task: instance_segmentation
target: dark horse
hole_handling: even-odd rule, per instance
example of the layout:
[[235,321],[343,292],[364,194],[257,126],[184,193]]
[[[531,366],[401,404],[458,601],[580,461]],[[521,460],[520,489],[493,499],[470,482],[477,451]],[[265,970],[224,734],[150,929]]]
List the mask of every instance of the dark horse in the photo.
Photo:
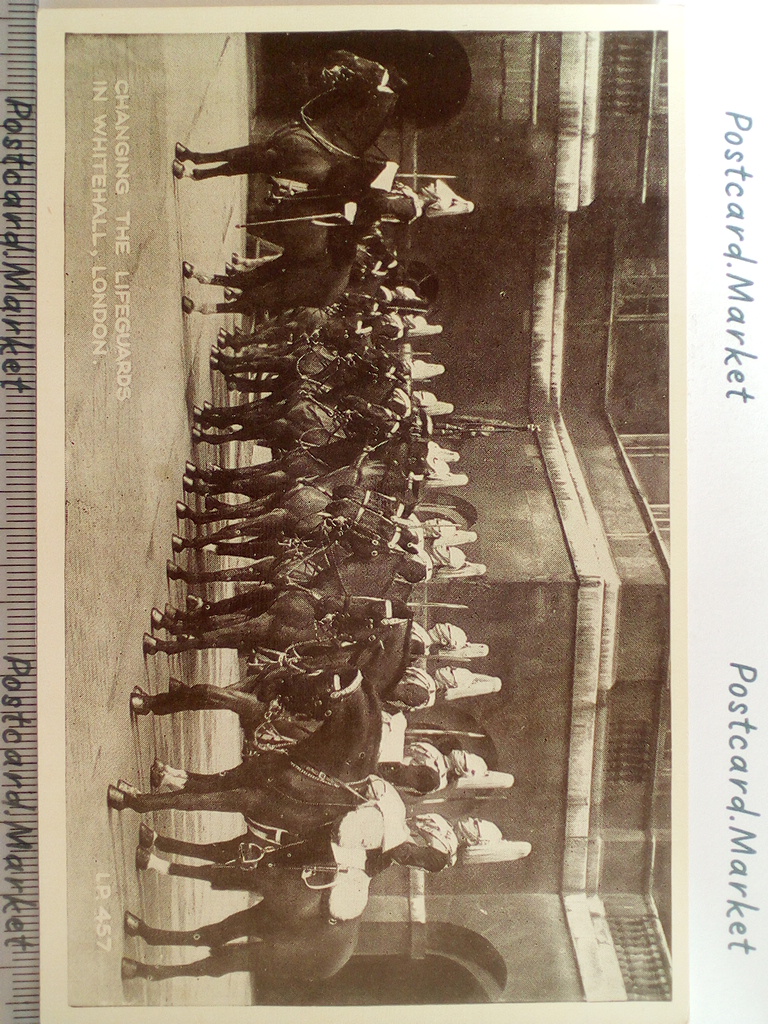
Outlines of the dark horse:
[[108,804],[117,811],[128,807],[142,814],[161,809],[204,810],[241,813],[254,831],[279,836],[275,846],[292,845],[324,826],[331,825],[366,800],[357,790],[376,766],[381,736],[381,704],[375,687],[354,667],[304,676],[306,705],[323,721],[316,731],[292,749],[290,757],[282,753],[253,755],[231,770],[213,775],[197,775],[181,789],[170,793],[141,793],[124,783],[108,787]]
[[[262,899],[257,905],[232,915],[220,922],[188,931],[174,931],[150,927],[131,915],[126,915],[126,930],[152,944],[168,944],[211,947],[211,955],[186,964],[146,964],[124,957],[122,964],[122,976],[126,980],[138,977],[159,980],[183,976],[199,977],[208,976],[219,977],[231,972],[251,972],[256,981],[268,986],[297,979],[312,982],[332,977],[346,964],[355,951],[360,925],[360,916],[344,921],[331,917],[328,908],[329,890],[310,888],[300,872],[290,867],[268,873],[260,872],[259,883]],[[327,883],[334,875],[326,874],[320,881]],[[244,937],[255,941],[237,942]]]
[[384,167],[386,160],[380,157],[368,159],[365,154],[375,142],[396,105],[398,82],[388,83],[390,75],[382,65],[341,51],[330,56],[327,78],[333,86],[303,106],[297,118],[282,126],[264,143],[204,153],[177,145],[173,171],[178,178],[185,175],[184,161],[195,164],[190,176],[197,180],[215,176],[262,173],[292,184],[300,183],[312,189],[345,195],[359,193],[369,185]]
[[[150,848],[157,841],[157,849],[207,861],[204,865],[169,863],[168,874],[207,880],[213,888],[257,892],[259,903],[215,923],[184,931],[153,928],[129,912],[125,916],[125,931],[152,945],[182,945],[211,948],[210,956],[182,965],[145,964],[125,957],[121,965],[124,980],[139,977],[157,980],[181,976],[218,976],[237,971],[252,972],[256,979],[268,985],[298,977],[307,982],[333,976],[344,965],[355,950],[361,915],[353,910],[349,921],[331,917],[330,886],[337,880],[330,844],[330,829],[321,829],[307,840],[288,849],[269,852],[250,862],[243,857],[248,855],[248,834],[221,843],[193,844],[158,836],[142,825],[141,845],[137,853],[137,868],[150,866]],[[243,938],[262,941],[237,942]]]
[[[141,813],[166,808],[239,812],[245,816],[255,838],[267,836],[269,850],[298,848],[304,839],[335,823],[366,801],[359,791],[376,764],[381,736],[381,706],[375,690],[355,668],[334,673],[335,686],[318,695],[326,706],[321,727],[287,754],[253,755],[231,771],[212,776],[196,776],[192,784],[177,792],[141,794],[124,784],[108,789],[108,803],[115,809],[129,807]],[[124,977],[164,978],[180,974],[217,976],[235,970],[257,971],[266,978],[299,972],[308,979],[328,977],[340,969],[354,951],[359,916],[339,923],[329,916],[323,891],[309,889],[299,874],[291,872],[273,884],[266,877],[261,888],[276,891],[259,904],[214,925],[191,932],[166,932],[148,928],[137,921],[131,930],[154,942],[212,946],[217,950],[211,958],[181,968],[144,965],[131,961],[123,962]],[[258,945],[228,946],[230,940],[245,936],[263,938]]]
[[342,667],[359,669],[384,702],[390,699],[411,660],[411,619],[392,619],[376,627],[367,638],[356,641],[307,642],[293,646],[287,661],[278,663],[262,661],[250,667],[245,679],[225,687],[209,684],[186,685],[175,679],[170,680],[169,691],[150,695],[137,686],[131,693],[131,713],[163,715],[200,710],[229,710],[238,715],[247,744],[252,743],[259,727],[264,724],[266,708],[279,691],[287,695],[280,699],[282,724],[288,719],[286,738],[315,730],[307,721],[304,709],[299,708],[297,721],[290,695],[304,686],[304,678],[308,672],[339,672]]

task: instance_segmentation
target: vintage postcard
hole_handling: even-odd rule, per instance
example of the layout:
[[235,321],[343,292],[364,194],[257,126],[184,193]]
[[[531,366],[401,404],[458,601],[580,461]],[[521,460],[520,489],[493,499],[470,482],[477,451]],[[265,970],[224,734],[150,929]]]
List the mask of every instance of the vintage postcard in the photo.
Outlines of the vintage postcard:
[[215,1004],[226,1021],[253,1020],[254,1006],[288,1020],[313,1008],[360,1017],[394,1005],[410,1020],[430,1006],[457,1020],[471,1003],[504,1021],[685,1021],[686,1011],[684,547],[685,457],[679,438],[685,400],[678,231],[670,231],[671,198],[679,187],[679,41],[675,13],[651,8],[395,8],[46,11],[41,18],[40,397],[43,1020],[208,1020]]

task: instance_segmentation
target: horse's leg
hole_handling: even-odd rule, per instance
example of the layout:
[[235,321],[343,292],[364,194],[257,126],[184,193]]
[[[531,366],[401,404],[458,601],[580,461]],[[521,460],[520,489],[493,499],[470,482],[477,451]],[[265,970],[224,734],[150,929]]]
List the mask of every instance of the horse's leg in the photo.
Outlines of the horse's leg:
[[[271,391],[272,382],[266,382],[261,379],[247,376],[243,374],[256,371],[251,371],[245,368],[238,372],[229,370],[225,371],[220,367],[217,368],[224,374],[226,380],[227,386],[230,391],[236,391],[242,394],[260,394],[268,393],[273,396],[275,392]],[[264,402],[268,400],[263,398],[259,400]]]
[[254,518],[249,518],[245,515],[218,514],[219,521],[222,517],[226,519],[234,518],[238,521],[198,537],[187,539],[174,536],[174,550],[179,551],[186,548],[199,549],[223,541],[229,541],[248,538],[258,539],[265,533],[273,532],[278,533],[284,526],[289,516],[287,509],[276,509]]
[[241,844],[250,838],[247,832],[232,839],[213,843],[199,844],[160,835],[153,835],[153,845],[155,849],[161,852],[213,862],[217,864],[225,864],[232,860],[236,859],[239,854]]
[[213,445],[219,445],[228,443],[229,441],[246,440],[258,440],[258,437],[251,437],[249,432],[244,428],[235,423],[227,432],[215,433],[199,428],[193,428],[192,433],[192,439],[194,443],[207,443]]
[[212,481],[227,483],[247,483],[274,472],[283,471],[282,460],[273,461],[262,464],[230,468],[219,468],[206,471],[209,475]]
[[229,407],[224,414],[210,410],[202,410],[197,418],[201,427],[206,428],[212,427],[222,429],[236,425],[249,431],[260,430],[267,426],[273,418],[281,413],[286,403],[284,399],[272,404],[268,400],[259,399],[255,401]]
[[[271,462],[265,464],[263,471],[253,474],[251,478],[244,476],[239,480],[231,480],[231,492],[244,494],[255,499],[262,498],[272,500],[277,493],[286,489],[291,482],[291,476],[282,469],[273,468],[277,463]],[[218,493],[227,493],[225,490]]]
[[252,565],[217,570],[205,571],[186,570],[170,561],[167,565],[167,574],[170,579],[177,579],[193,585],[198,584],[222,582],[248,582],[265,583],[265,575],[274,564],[274,558],[264,558]]
[[190,878],[207,882],[214,888],[219,890],[250,891],[254,881],[254,871],[238,864],[230,865],[220,863],[205,865],[193,865],[174,863],[170,863],[167,873],[173,876]]
[[257,934],[260,920],[265,916],[258,905],[235,913],[215,924],[204,926],[194,930],[175,930],[155,928],[132,916],[126,920],[129,932],[141,936],[149,945],[176,945],[199,946],[214,948],[221,947],[232,940]]
[[256,540],[220,542],[216,545],[217,554],[221,556],[256,558],[257,559],[270,556],[278,556],[285,552],[280,536]]
[[213,425],[229,425],[235,422],[240,422],[246,417],[254,416],[263,412],[263,404],[259,399],[230,406],[213,406],[199,410],[195,415],[201,422]]
[[256,947],[250,943],[232,945],[216,951],[209,957],[185,964],[177,965],[162,965],[146,964],[124,957],[122,963],[122,976],[125,981],[135,978],[142,978],[159,981],[179,977],[220,977],[228,973],[250,971],[257,956]]
[[246,502],[228,502],[216,499],[206,502],[206,511],[198,512],[181,502],[177,502],[177,517],[183,519],[187,519],[197,525],[244,518],[255,518],[271,511],[270,507],[274,502],[270,495],[265,495]]
[[198,179],[222,175],[230,176],[244,174],[269,173],[271,164],[267,157],[268,152],[262,146],[250,144],[240,147],[235,147],[212,152],[201,152],[185,149],[181,155],[177,152],[178,159],[188,160],[196,164],[210,164],[223,165],[212,168],[196,168],[194,176]]
[[[264,707],[253,695],[238,688],[237,684],[227,687],[221,687],[206,683],[189,686],[177,682],[173,689],[163,693],[141,695],[141,713],[150,713],[161,716],[195,710],[229,710],[242,717],[251,718],[260,714]],[[194,773],[187,773],[191,779]]]
[[199,811],[215,811],[227,813],[243,813],[251,805],[252,795],[248,788],[230,788],[211,791],[177,790],[168,792],[138,793],[117,789],[111,786],[108,792],[108,802],[113,809],[121,810],[128,807],[140,814],[169,809]]
[[260,614],[268,609],[277,597],[277,590],[271,584],[263,584],[257,587],[246,590],[231,597],[205,603],[197,610],[190,612],[180,612],[179,617],[186,624],[197,627],[207,619],[245,613],[252,616]]

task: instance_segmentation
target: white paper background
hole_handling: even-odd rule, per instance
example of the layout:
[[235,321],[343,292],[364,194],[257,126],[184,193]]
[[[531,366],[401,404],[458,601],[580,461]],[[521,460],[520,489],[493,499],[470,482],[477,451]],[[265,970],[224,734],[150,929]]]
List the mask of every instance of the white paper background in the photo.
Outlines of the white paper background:
[[[689,377],[689,647],[691,798],[691,1021],[695,1024],[719,1024],[730,1019],[750,1024],[768,1021],[768,656],[766,509],[768,505],[768,384],[766,186],[768,167],[768,108],[765,85],[764,15],[758,5],[721,4],[689,4],[687,39],[687,166]],[[744,753],[749,765],[747,807],[762,814],[733,823],[756,833],[755,854],[738,858],[747,863],[748,878],[729,877],[730,845],[728,801],[740,791],[729,783],[729,736],[744,730],[728,724],[745,716],[728,712],[728,687],[739,675],[729,664],[735,660],[758,668],[758,678],[748,689],[749,720],[758,727]],[[726,110],[750,115],[754,126],[743,134],[743,165],[754,177],[745,181],[743,252],[758,264],[734,263],[732,271],[755,282],[753,303],[729,302],[724,252],[729,241],[739,241],[726,227],[727,199],[725,169],[739,164],[726,161],[724,133],[735,128]],[[743,307],[746,325],[728,324],[745,332],[747,350],[758,355],[745,372],[752,401],[726,397],[726,313],[731,304]],[[727,935],[727,899],[740,897],[728,884],[729,880],[748,884],[748,903],[761,909],[749,914],[747,938],[756,951],[728,950],[727,943],[743,937]]]

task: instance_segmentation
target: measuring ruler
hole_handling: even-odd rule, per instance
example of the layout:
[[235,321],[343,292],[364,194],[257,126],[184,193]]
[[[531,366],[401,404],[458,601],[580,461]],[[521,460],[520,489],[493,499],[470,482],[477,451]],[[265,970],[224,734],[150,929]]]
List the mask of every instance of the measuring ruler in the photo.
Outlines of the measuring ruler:
[[0,891],[0,1016],[5,1024],[39,1021],[39,932],[38,887],[36,661],[36,444],[35,421],[36,397],[35,339],[36,307],[35,269],[36,251],[36,5],[35,0],[0,0],[0,439],[0,669],[3,677],[0,687],[0,844],[3,858]]

